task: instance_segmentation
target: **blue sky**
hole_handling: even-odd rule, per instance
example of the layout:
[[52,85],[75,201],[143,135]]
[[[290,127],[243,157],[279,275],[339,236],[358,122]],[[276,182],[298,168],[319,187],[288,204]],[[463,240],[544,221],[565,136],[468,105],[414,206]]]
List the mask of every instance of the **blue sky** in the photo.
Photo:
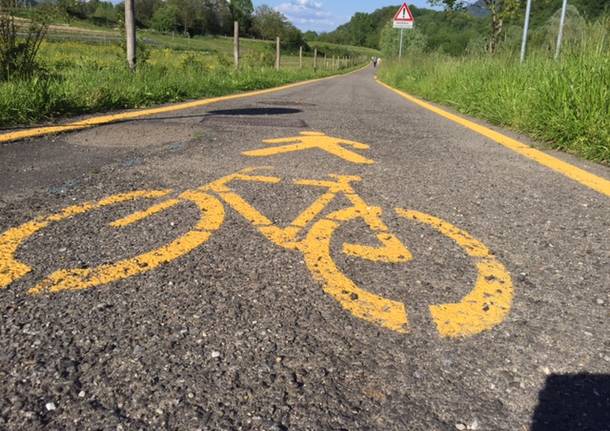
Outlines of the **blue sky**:
[[[400,5],[402,0],[394,1],[379,1],[369,0],[361,1],[317,0],[253,0],[254,6],[258,6],[262,4],[266,4],[273,7],[281,12],[288,17],[290,21],[302,30],[327,31],[332,31],[338,26],[348,21],[355,12],[371,12],[381,7],[392,5]],[[430,7],[426,0],[408,0],[408,5],[415,5],[421,7]]]

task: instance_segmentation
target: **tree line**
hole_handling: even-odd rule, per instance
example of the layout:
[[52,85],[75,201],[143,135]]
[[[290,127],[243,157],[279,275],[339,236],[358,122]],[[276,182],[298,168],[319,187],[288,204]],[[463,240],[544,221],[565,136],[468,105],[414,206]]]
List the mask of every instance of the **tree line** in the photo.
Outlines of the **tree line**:
[[[428,0],[431,5],[444,6],[442,11],[410,6],[416,22],[416,30],[407,32],[409,38],[422,49],[429,52],[437,51],[456,56],[482,49],[494,53],[500,45],[512,45],[520,34],[519,28],[523,25],[526,0],[479,0],[473,3],[456,0]],[[305,33],[306,40],[315,40],[380,49],[387,45],[388,38],[395,37],[398,32],[392,30],[391,21],[400,4],[378,9],[371,13],[356,13],[349,22],[328,33],[317,34],[312,32]],[[532,29],[544,30],[561,6],[562,0],[535,0],[532,6]],[[572,14],[576,13],[583,19],[593,20],[610,11],[610,0],[570,0]],[[542,36],[534,34],[534,37],[542,38]]]
[[[241,36],[272,40],[279,36],[286,47],[297,47],[305,43],[303,35],[283,14],[266,5],[254,8],[251,0],[233,0],[229,3],[225,0],[135,0],[136,12],[136,26],[141,29],[151,29],[161,32],[181,34],[188,37],[199,35],[233,35],[233,21],[239,22]],[[88,21],[100,26],[117,27],[122,26],[124,15],[124,4],[101,0],[44,0],[39,3],[33,3],[35,7],[53,5],[58,14],[67,20],[77,20]]]

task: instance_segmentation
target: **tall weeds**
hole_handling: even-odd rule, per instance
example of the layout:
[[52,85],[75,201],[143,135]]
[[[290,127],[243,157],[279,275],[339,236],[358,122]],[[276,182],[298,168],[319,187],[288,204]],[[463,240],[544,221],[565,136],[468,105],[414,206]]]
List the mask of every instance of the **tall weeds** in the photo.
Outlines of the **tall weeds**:
[[[13,79],[31,78],[38,69],[37,55],[48,28],[48,24],[41,13],[34,14],[25,29],[17,25],[14,14],[17,10],[17,0],[0,0],[0,81],[6,81]],[[20,35],[20,30],[26,33]]]
[[473,55],[462,58],[453,58],[437,54],[431,54],[388,64],[381,71],[380,78],[387,83],[427,99],[452,106],[464,113],[488,120],[493,123],[515,129],[547,143],[552,147],[577,154],[596,161],[610,162],[610,18],[602,18],[595,22],[587,24],[581,37],[567,42],[558,61],[553,60],[552,52],[542,47],[529,53],[525,64],[520,64],[513,53],[501,53],[495,56]]

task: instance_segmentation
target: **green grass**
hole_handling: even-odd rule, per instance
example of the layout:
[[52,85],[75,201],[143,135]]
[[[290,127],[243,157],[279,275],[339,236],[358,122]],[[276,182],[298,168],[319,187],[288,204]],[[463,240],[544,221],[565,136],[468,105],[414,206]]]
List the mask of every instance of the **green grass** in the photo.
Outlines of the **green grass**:
[[240,42],[242,68],[237,73],[233,68],[233,38],[220,36],[200,36],[189,38],[147,30],[138,31],[138,36],[151,55],[134,75],[126,70],[124,56],[119,45],[121,34],[115,29],[95,26],[86,22],[73,22],[69,24],[54,24],[49,29],[49,42],[43,45],[40,55],[41,61],[50,78],[0,83],[0,127],[16,126],[74,115],[116,109],[145,107],[160,103],[175,102],[187,99],[221,95],[241,91],[271,87],[290,82],[330,75],[337,72],[331,60],[332,55],[350,56],[356,60],[351,64],[342,64],[338,69],[345,70],[358,62],[364,63],[367,59],[368,49],[328,44],[322,48],[329,54],[327,63],[320,54],[317,71],[313,70],[313,51],[305,51],[301,71],[299,57],[293,52],[282,51],[280,72],[275,71],[275,42],[243,38]]
[[[179,34],[160,33],[150,29],[138,30],[138,36],[146,43],[161,48],[169,48],[175,50],[194,50],[210,52],[221,54],[232,55],[233,49],[233,38],[225,36],[198,36],[187,38]],[[110,43],[118,41],[121,36],[119,30],[108,27],[98,26],[88,21],[73,20],[69,23],[56,23],[49,28],[49,38],[53,40],[68,41],[97,40],[101,43]],[[336,44],[323,42],[309,42],[310,50],[305,52],[305,56],[313,57],[313,48],[318,48],[319,52],[332,56],[370,57],[376,55],[380,55],[379,51],[369,48]],[[273,51],[275,47],[275,41],[253,39],[242,37],[240,41],[241,50],[245,55],[256,53]]]
[[477,56],[454,58],[437,54],[419,54],[401,63],[395,62],[385,63],[380,72],[380,79],[389,84],[426,99],[451,106],[464,113],[526,133],[536,139],[546,142],[553,148],[563,150],[590,159],[608,163],[610,160],[610,21],[602,20],[588,26],[585,39],[565,48],[559,61],[554,61],[550,53],[541,51],[530,53],[525,64],[520,64],[516,55],[507,53],[494,56]]
[[343,45],[326,42],[316,41],[307,42],[311,48],[316,48],[321,52],[328,51],[332,55],[335,53],[339,55],[361,55],[369,58],[373,56],[380,56],[381,52],[378,50],[370,48],[348,45]]
[[[298,68],[298,59],[284,58],[282,70],[277,71],[270,67],[267,56],[245,55],[242,68],[236,72],[228,56],[209,52],[163,49],[152,48],[145,63],[139,65],[136,73],[131,73],[126,67],[121,47],[111,44],[88,44],[76,42],[43,43],[40,55],[47,76],[29,80],[0,83],[0,127],[24,125],[61,117],[118,109],[145,107],[161,103],[176,102],[188,99],[218,96],[243,91],[267,88],[301,80],[332,75],[338,71],[319,69],[315,72],[307,62],[302,70]],[[346,66],[341,71],[349,70]]]

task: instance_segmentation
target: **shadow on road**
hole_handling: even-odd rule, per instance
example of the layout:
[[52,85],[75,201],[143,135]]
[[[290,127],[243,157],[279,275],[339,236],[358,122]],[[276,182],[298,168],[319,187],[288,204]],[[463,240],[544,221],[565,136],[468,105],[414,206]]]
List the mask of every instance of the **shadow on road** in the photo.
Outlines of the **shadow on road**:
[[552,375],[548,377],[542,390],[539,395],[539,403],[533,415],[531,431],[610,431],[610,374],[575,374],[573,375]]

